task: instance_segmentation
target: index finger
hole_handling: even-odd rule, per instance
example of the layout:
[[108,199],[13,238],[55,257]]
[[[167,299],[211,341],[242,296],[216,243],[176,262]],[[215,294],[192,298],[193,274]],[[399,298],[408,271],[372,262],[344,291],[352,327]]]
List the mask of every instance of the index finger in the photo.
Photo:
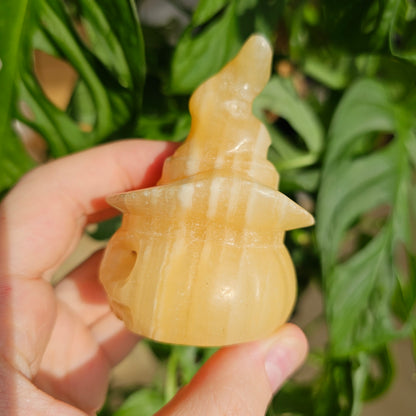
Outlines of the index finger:
[[31,278],[49,275],[72,250],[79,239],[88,217],[108,207],[105,198],[108,194],[151,186],[159,179],[165,158],[173,152],[177,145],[171,143],[140,140],[125,140],[101,146],[60,159],[37,168],[25,176],[6,197],[0,207],[0,248],[2,255],[0,259],[0,269],[9,276]]

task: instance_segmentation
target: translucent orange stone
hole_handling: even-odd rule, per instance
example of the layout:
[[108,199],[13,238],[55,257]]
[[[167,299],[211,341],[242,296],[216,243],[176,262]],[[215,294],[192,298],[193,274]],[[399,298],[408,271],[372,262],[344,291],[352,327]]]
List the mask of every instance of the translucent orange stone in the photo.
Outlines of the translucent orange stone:
[[110,240],[102,263],[100,276],[113,310],[132,331],[161,342],[204,346],[217,346],[244,342],[268,336],[288,319],[296,299],[296,279],[293,264],[283,241],[285,230],[312,225],[314,221],[310,214],[277,190],[279,174],[267,159],[270,138],[265,127],[252,113],[252,102],[268,82],[272,56],[271,48],[263,37],[255,35],[248,39],[237,56],[218,73],[200,86],[191,97],[190,108],[192,119],[191,131],[185,142],[165,163],[162,177],[156,187],[110,196],[107,201],[124,213],[121,227]]

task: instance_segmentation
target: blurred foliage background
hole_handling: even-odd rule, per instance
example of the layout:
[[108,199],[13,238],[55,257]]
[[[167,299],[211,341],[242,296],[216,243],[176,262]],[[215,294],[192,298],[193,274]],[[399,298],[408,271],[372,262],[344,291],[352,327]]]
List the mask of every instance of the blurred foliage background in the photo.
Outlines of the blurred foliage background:
[[[253,111],[266,125],[273,141],[268,156],[281,174],[281,189],[316,214],[316,228],[288,233],[287,242],[298,271],[300,294],[313,283],[319,288],[324,304],[323,314],[315,319],[325,325],[328,339],[324,346],[312,350],[307,363],[314,369],[308,378],[289,382],[270,404],[268,415],[357,416],[364,402],[384,394],[395,377],[391,346],[396,339],[410,339],[416,354],[416,51],[416,4],[414,0],[352,0],[346,3],[334,0],[142,0],[1,0],[0,9],[0,194],[5,195],[22,175],[40,163],[113,140],[132,137],[180,141],[186,137],[190,124],[187,99],[194,89],[231,59],[252,32],[264,33],[274,48],[273,73],[268,85],[256,101]],[[137,391],[110,392],[101,415],[151,415],[186,383],[214,350],[147,343],[166,368],[163,377]],[[37,64],[46,53],[65,63],[67,94],[59,103],[47,93],[48,74],[40,73]],[[114,230],[114,221],[99,225],[94,237],[106,239]],[[309,337],[316,326],[312,322],[305,329]]]

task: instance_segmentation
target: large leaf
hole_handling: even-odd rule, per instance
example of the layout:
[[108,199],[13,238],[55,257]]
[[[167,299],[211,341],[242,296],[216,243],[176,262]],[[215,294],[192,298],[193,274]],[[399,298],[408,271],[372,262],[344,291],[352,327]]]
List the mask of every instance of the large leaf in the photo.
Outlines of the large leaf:
[[[218,14],[215,18],[211,19],[196,33],[197,26],[191,25],[183,35],[177,47],[173,58],[172,69],[171,90],[176,93],[187,93],[193,91],[197,85],[219,70],[237,51],[240,45],[236,20],[235,7],[235,2],[232,1],[224,7],[222,14]],[[206,2],[201,2],[200,9],[204,6]],[[220,42],[222,48],[217,48]]]
[[390,47],[393,54],[404,59],[411,61],[412,63],[416,63],[416,6],[414,2],[410,0],[397,0],[395,9],[392,17],[393,23],[390,27]]
[[334,89],[340,89],[345,87],[351,80],[355,71],[353,59],[348,55],[334,49],[329,51],[323,48],[316,51],[310,51],[303,55],[303,69],[305,73],[327,86]]
[[14,82],[18,69],[19,50],[26,32],[33,23],[33,12],[37,2],[35,1],[19,0],[17,1],[5,0],[0,3],[0,120],[0,193],[11,186],[24,172],[32,167],[33,163],[26,153],[22,144],[12,129],[11,122],[11,115],[13,111],[14,98],[15,94]]
[[[412,329],[410,323],[397,330],[393,324],[394,312],[391,308],[392,297],[398,282],[396,278],[396,253],[399,243],[410,245],[410,239],[407,231],[411,215],[408,189],[411,184],[411,168],[406,145],[414,139],[411,127],[414,121],[412,113],[392,102],[383,86],[375,81],[364,80],[355,84],[344,97],[335,114],[329,132],[329,142],[324,167],[317,214],[317,234],[324,274],[327,318],[329,323],[331,352],[335,357],[343,357],[363,351],[374,351],[395,337],[408,333]],[[379,207],[388,207],[388,216],[382,219],[381,225],[372,229],[367,237],[370,241],[363,245],[357,244],[354,254],[345,260],[343,250],[345,239],[355,233],[358,238],[362,237],[359,226],[363,219],[371,221],[371,210]],[[379,149],[374,141],[381,135],[388,134],[394,134],[394,140]]]
[[30,5],[28,0],[21,0],[17,1],[11,0],[5,0],[0,3],[0,83],[2,92],[0,95],[0,137],[4,137],[5,130],[9,124],[9,118],[10,116],[14,83],[14,78],[17,71],[17,62],[22,36],[24,36],[24,25],[30,23],[24,19],[30,13]]
[[290,142],[293,138],[283,136],[271,126],[268,127],[272,137],[272,149],[276,154],[276,164],[279,171],[290,168],[310,165],[316,162],[322,149],[324,135],[322,125],[309,105],[299,97],[290,81],[273,75],[272,77],[260,95],[255,101],[254,109],[254,113],[267,124],[268,124],[264,114],[268,111],[286,120],[291,126],[294,131],[300,136],[308,151],[303,151]]
[[[141,31],[138,22],[138,18],[135,12],[135,3],[131,0],[120,2],[116,2],[109,0],[101,0],[98,2],[77,0],[79,1],[82,20],[87,31],[87,36],[93,51],[105,65],[116,77],[121,86],[132,89],[137,88],[137,92],[140,92],[144,81],[145,67],[143,59],[144,48]],[[136,107],[141,103],[137,102]]]
[[[371,52],[385,48],[385,41],[388,35],[392,17],[397,0],[371,1],[352,0],[348,2],[341,3],[331,0],[322,0],[322,26],[327,32],[328,38],[336,45],[350,51],[359,52]],[[348,33],[348,38],[344,35]]]
[[[389,49],[389,36],[391,37],[392,25],[399,0],[355,0],[348,2],[339,2],[331,0],[323,0],[317,3],[305,1],[301,7],[296,8],[295,17],[290,27],[290,52],[291,58],[301,65],[305,73],[327,86],[336,89],[345,88],[359,73],[363,74],[374,69],[374,62],[363,66],[360,61],[387,53]],[[385,69],[380,65],[380,71]]]
[[[133,127],[139,114],[144,74],[144,56],[143,43],[134,5],[130,1],[114,2],[95,2],[79,0],[80,12],[84,13],[89,23],[85,27],[95,34],[89,47],[80,37],[63,3],[59,0],[43,0],[39,12],[39,29],[53,48],[63,58],[69,61],[85,84],[95,108],[96,120],[90,131],[86,132],[79,129],[78,120],[73,119],[67,114],[53,106],[43,95],[39,86],[33,77],[29,52],[32,47],[30,39],[26,39],[26,51],[22,72],[22,98],[30,104],[36,119],[30,123],[32,127],[40,131],[50,145],[53,156],[60,156],[68,152],[82,149],[104,140],[115,134],[128,134],[128,129]],[[104,48],[102,38],[107,36],[110,42]],[[115,23],[119,17],[123,22],[122,28]]]
[[192,17],[192,22],[193,26],[197,27],[197,26],[206,24],[209,20],[214,18],[216,14],[220,13],[222,9],[228,6],[229,0],[201,0],[197,3],[199,4]]
[[[84,25],[91,37],[91,43],[87,44],[80,36],[73,17],[62,0],[37,0],[29,3],[21,0],[15,2],[5,1],[0,4],[0,55],[2,59],[2,68],[0,72],[0,84],[2,92],[0,99],[0,130],[1,136],[0,171],[0,192],[10,187],[26,171],[34,164],[27,155],[21,143],[12,129],[13,119],[17,118],[39,132],[48,144],[51,156],[56,157],[91,146],[112,137],[128,136],[132,133],[140,113],[145,68],[143,43],[134,3],[130,1],[108,2],[78,1],[79,9],[84,20]],[[68,61],[79,74],[81,88],[76,88],[76,94],[81,90],[86,98],[82,102],[88,103],[89,117],[85,118],[75,105],[82,100],[73,100],[68,112],[58,109],[45,95],[34,74],[33,63],[33,48],[42,49]],[[20,113],[20,101],[24,101],[31,112]],[[92,122],[87,132],[79,125],[87,119]]]
[[[12,186],[20,176],[34,165],[12,129],[15,117],[41,134],[49,146],[49,153],[55,157],[89,147],[104,140],[132,135],[140,113],[145,70],[143,41],[134,3],[128,0],[118,2],[104,1],[99,2],[80,0],[76,1],[87,35],[91,37],[86,41],[81,38],[76,19],[66,7],[67,3],[60,0],[43,0],[11,2],[7,0],[0,5],[0,54],[1,58],[0,83],[2,93],[0,99],[0,132],[1,136],[0,169],[0,192]],[[45,95],[34,74],[33,63],[33,51],[36,47],[69,62],[80,76],[79,85],[68,111],[59,110]],[[20,113],[22,100],[30,110]],[[87,130],[82,129],[80,123],[91,122]],[[81,91],[85,99],[78,98]],[[86,108],[89,116],[83,115]]]
[[266,2],[258,2],[251,0],[234,0],[222,1],[218,0],[214,2],[200,1],[191,23],[184,33],[175,51],[172,63],[172,70],[170,86],[172,93],[190,93],[201,83],[219,70],[232,58],[249,35],[256,31],[263,33],[270,37],[276,25],[284,4],[284,0],[274,0]]

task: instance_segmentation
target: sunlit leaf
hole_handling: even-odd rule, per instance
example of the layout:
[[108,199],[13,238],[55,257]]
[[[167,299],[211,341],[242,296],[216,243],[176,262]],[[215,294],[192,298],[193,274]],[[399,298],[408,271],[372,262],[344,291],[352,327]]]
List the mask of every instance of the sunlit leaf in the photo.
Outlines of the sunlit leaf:
[[[48,50],[58,54],[62,58],[69,61],[80,77],[80,82],[88,96],[87,102],[92,103],[95,111],[94,124],[85,132],[78,123],[86,121],[83,117],[76,119],[77,113],[72,106],[68,112],[56,108],[45,96],[33,73],[33,64],[31,56],[33,48],[32,41],[40,38],[25,37],[22,51],[20,69],[21,82],[20,87],[20,98],[28,104],[34,117],[28,118],[21,114],[20,118],[40,133],[48,143],[50,152],[55,157],[92,146],[116,134],[126,134],[133,129],[140,112],[145,65],[143,43],[134,5],[130,2],[95,3],[79,0],[80,10],[89,21],[88,29],[94,28],[94,35],[90,45],[80,36],[73,18],[60,0],[39,0],[39,6],[37,10],[38,26],[36,31],[41,32],[42,44]],[[123,25],[116,24],[117,16],[124,21]],[[104,45],[104,38],[108,39],[108,44]]]
[[290,81],[274,76],[271,79],[255,102],[255,113],[264,120],[264,112],[267,110],[289,122],[292,127],[299,135],[305,143],[308,150],[306,153],[298,150],[295,145],[290,143],[290,138],[279,138],[278,132],[273,136],[274,140],[278,140],[275,146],[277,152],[287,152],[283,154],[284,161],[280,162],[289,165],[291,164],[291,156],[294,158],[303,158],[309,154],[311,163],[316,160],[323,146],[323,128],[313,111],[306,102],[299,97]]
[[165,403],[163,395],[156,390],[150,389],[142,389],[129,396],[123,404],[112,416],[148,416],[152,415],[158,411]]
[[230,0],[200,0],[196,9],[192,17],[192,22],[195,27],[199,25],[205,24],[217,14],[230,3]]
[[229,0],[228,2],[222,1],[209,2],[204,0],[200,2],[195,12],[197,17],[185,31],[176,48],[172,63],[172,69],[170,87],[172,93],[188,93],[192,91],[202,82],[222,68],[236,53],[248,36],[255,32],[260,32],[269,37],[277,25],[279,16],[284,4],[284,0],[273,0],[266,2],[259,2],[251,0]]
[[[397,284],[394,271],[395,253],[401,227],[409,219],[407,195],[401,191],[410,180],[409,161],[405,144],[409,139],[408,129],[409,113],[397,108],[382,85],[373,81],[363,80],[352,86],[338,106],[329,130],[328,144],[318,204],[317,233],[323,267],[326,298],[326,308],[329,325],[332,355],[343,357],[363,351],[370,351],[380,347],[396,337],[405,335],[410,328],[396,329],[393,322],[394,313],[391,309],[391,300]],[[374,234],[368,236],[369,242],[361,244],[357,241],[353,256],[343,261],[342,245],[347,235],[359,221],[373,209],[381,206],[389,207],[388,214]],[[393,140],[377,149],[376,135],[370,133],[394,134]]]
[[[183,35],[175,51],[172,64],[172,68],[171,89],[176,93],[184,93],[192,91],[204,80],[219,70],[237,51],[241,44],[238,33],[235,10],[235,3],[233,0],[221,13],[201,28],[190,26]],[[199,6],[202,7],[206,2]]]
[[13,112],[14,98],[16,93],[15,88],[15,81],[18,70],[19,51],[26,33],[30,29],[33,24],[33,16],[37,1],[29,1],[21,0],[15,1],[5,0],[0,3],[0,85],[1,89],[0,98],[0,194],[5,190],[12,186],[23,173],[33,167],[34,163],[26,153],[20,140],[12,129],[11,120]]

